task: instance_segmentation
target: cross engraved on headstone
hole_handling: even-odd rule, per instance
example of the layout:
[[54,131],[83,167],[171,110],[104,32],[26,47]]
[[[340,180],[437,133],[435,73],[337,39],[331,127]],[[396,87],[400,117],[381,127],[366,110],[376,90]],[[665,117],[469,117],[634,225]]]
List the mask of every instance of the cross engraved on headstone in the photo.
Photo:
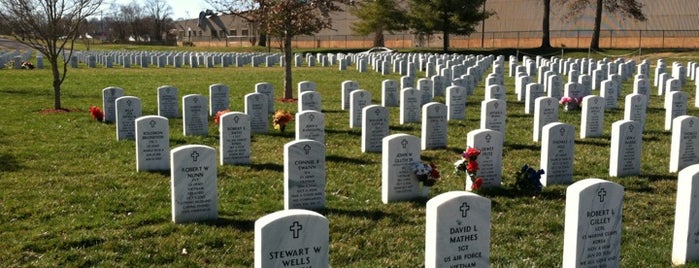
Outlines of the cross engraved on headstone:
[[547,105],[549,105],[550,106],[552,101],[550,100],[552,99],[548,99],[547,101]]
[[600,99],[595,98],[594,100],[593,98],[594,103],[597,104],[599,100]]
[[192,98],[192,99],[195,104],[198,103],[198,98]]
[[486,142],[489,143],[490,143],[490,142],[492,138],[490,134],[487,134],[485,137]]
[[494,103],[494,108],[496,108],[496,110],[499,106],[499,103],[495,102],[497,103]]
[[379,116],[381,112],[379,109],[375,109],[374,112],[376,116]]
[[238,124],[239,120],[239,116],[235,116],[233,119],[234,123],[237,124]]
[[129,106],[129,108],[132,104],[132,102],[130,99],[126,101],[127,106]]
[[360,92],[360,97],[363,98],[364,98],[365,93],[364,92]]
[[155,120],[150,120],[149,124],[151,127],[151,128],[155,127],[156,123],[157,124]]
[[694,120],[689,120],[689,123],[688,121],[690,128],[692,128],[694,124]]
[[632,132],[633,132],[634,128],[634,125],[629,125],[629,131]]
[[199,155],[197,151],[193,151],[191,155],[189,155],[193,158],[191,159],[196,162]]
[[302,226],[298,221],[294,221],[292,225],[291,225],[289,229],[292,233],[294,239],[295,239],[299,238],[300,234],[301,229],[302,231]]
[[467,213],[470,209],[470,206],[466,203],[468,202],[464,202],[460,207],[461,208],[459,208],[462,213],[462,217],[467,217]]
[[309,154],[311,149],[310,145],[306,144],[303,148],[303,151],[304,149],[306,155],[308,155]]
[[401,142],[401,144],[404,150],[405,148],[406,150],[406,147],[408,143],[409,142],[405,139],[404,138]]
[[600,199],[600,202],[604,202],[604,199],[606,195],[606,190],[605,192],[604,188],[602,188],[598,191],[598,195]]
[[566,129],[565,128],[561,128],[559,131],[561,136],[564,136],[566,131]]

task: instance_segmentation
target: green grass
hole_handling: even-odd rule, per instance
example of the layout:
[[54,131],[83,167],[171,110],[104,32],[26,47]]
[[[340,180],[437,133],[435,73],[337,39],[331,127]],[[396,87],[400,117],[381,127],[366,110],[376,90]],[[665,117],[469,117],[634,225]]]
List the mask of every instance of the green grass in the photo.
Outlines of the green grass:
[[[216,267],[248,267],[253,265],[254,221],[269,213],[283,209],[283,145],[293,140],[293,132],[253,135],[252,164],[245,166],[222,166],[218,168],[219,219],[212,222],[179,225],[171,222],[169,173],[136,172],[134,141],[115,141],[115,126],[92,121],[87,111],[91,105],[101,106],[101,89],[110,86],[122,87],[126,94],[141,98],[144,115],[157,114],[156,87],[169,84],[180,89],[180,95],[196,93],[207,95],[209,84],[224,83],[231,87],[231,110],[243,111],[243,95],[253,92],[255,83],[265,81],[274,84],[277,99],[282,96],[282,70],[278,67],[271,68],[155,69],[85,69],[70,69],[63,90],[63,106],[72,112],[43,114],[53,103],[49,70],[0,70],[0,162],[0,263],[5,267],[166,266],[185,267],[209,265]],[[381,154],[361,154],[359,129],[349,129],[349,113],[341,110],[340,83],[353,78],[362,88],[372,92],[374,103],[380,103],[381,80],[399,78],[395,74],[385,77],[374,72],[360,74],[352,69],[341,73],[336,67],[295,68],[294,81],[310,80],[316,82],[321,93],[326,120],[327,179],[327,208],[321,212],[330,220],[330,262],[333,267],[418,267],[424,264],[425,199],[389,204],[381,203]],[[579,140],[580,112],[560,112],[560,121],[576,126],[575,181],[592,177],[611,180],[625,186],[621,267],[670,267],[676,184],[676,174],[669,174],[670,133],[663,130],[664,115],[662,97],[651,96],[643,140],[642,175],[622,178],[608,178],[610,124],[623,118],[623,98],[618,109],[605,113],[605,137]],[[506,78],[508,93],[508,118],[503,160],[504,188],[481,192],[492,201],[491,263],[493,267],[555,267],[561,265],[565,203],[565,186],[549,186],[536,198],[517,193],[512,187],[514,173],[525,163],[539,167],[540,144],[531,139],[533,116],[524,114],[524,104],[516,102],[513,79]],[[432,189],[431,196],[463,188],[464,178],[451,174],[452,165],[466,145],[466,133],[479,127],[479,109],[484,93],[482,82],[467,104],[467,119],[449,123],[448,149],[422,151],[422,159],[434,161],[444,173],[444,179]],[[212,121],[209,137],[184,137],[181,119],[171,119],[171,148],[187,144],[204,144],[218,148],[218,134]],[[420,136],[420,124],[399,125],[397,108],[390,108],[391,133],[405,133]],[[690,93],[689,114],[699,115],[694,106],[693,81],[684,89]],[[276,102],[276,107],[296,112],[296,104]],[[623,95],[632,92],[630,79],[623,86]]]

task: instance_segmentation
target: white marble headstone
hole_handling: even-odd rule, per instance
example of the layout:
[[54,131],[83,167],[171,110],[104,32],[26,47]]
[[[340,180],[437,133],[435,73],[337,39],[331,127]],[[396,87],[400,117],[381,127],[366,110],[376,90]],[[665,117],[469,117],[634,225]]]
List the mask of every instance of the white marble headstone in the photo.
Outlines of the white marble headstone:
[[574,163],[574,159],[575,127],[568,124],[558,122],[554,122],[544,126],[542,130],[542,141],[540,165],[545,172],[541,177],[541,184],[544,186],[555,184],[566,184],[571,183],[573,179]]
[[566,203],[564,233],[563,267],[619,267],[620,261],[622,226],[622,213],[624,189],[622,185],[599,179],[592,178],[579,181],[569,186],[566,191]]
[[506,101],[499,99],[491,99],[489,100],[483,100],[481,103],[480,126],[481,129],[489,129],[498,131],[504,134],[506,133]]
[[639,121],[621,120],[612,124],[611,142],[609,168],[609,175],[613,177],[631,176],[640,174],[640,167],[643,130]]
[[304,92],[311,91],[315,91],[317,90],[317,86],[315,82],[311,81],[302,81],[297,84],[298,91],[297,96],[299,96]]
[[268,103],[266,95],[262,93],[251,93],[245,95],[244,100],[244,105],[245,113],[249,116],[250,122],[250,127],[251,133],[267,133],[269,129],[269,122]]
[[115,102],[117,98],[124,96],[124,90],[120,88],[116,87],[107,87],[102,90],[102,101],[104,117],[103,122],[108,123],[116,121],[116,117]]
[[415,89],[411,88],[405,88],[401,90],[400,111],[399,115],[400,117],[400,124],[404,124],[414,122],[420,122],[421,118],[421,95],[419,91]]
[[304,209],[320,209],[325,208],[326,194],[325,195],[326,179],[326,163],[325,159],[326,155],[325,145],[317,141],[309,140],[296,140],[288,143],[284,145],[284,205],[285,209],[299,208]]
[[230,91],[228,86],[223,84],[213,84],[209,86],[209,116],[214,116],[220,111],[228,110],[230,106]]
[[248,115],[240,112],[230,112],[222,115],[219,120],[219,137],[220,164],[223,165],[229,164],[233,165],[238,164],[249,164],[251,161],[251,140],[250,119]]
[[420,161],[420,138],[406,134],[394,134],[384,137],[382,145],[382,199],[383,203],[395,202],[405,200],[411,200],[420,197],[422,194],[420,189],[418,180],[412,169],[412,165]]
[[176,223],[195,222],[210,220],[214,220],[218,218],[218,209],[217,176],[216,153],[215,149],[204,145],[184,145],[171,150],[171,189],[172,221]]
[[687,167],[699,163],[699,117],[687,115],[677,117],[673,121],[672,133],[671,139],[670,162],[669,172],[678,172]]
[[194,135],[204,136],[208,136],[208,108],[207,99],[204,95],[197,94],[184,95],[182,99],[183,109],[183,135],[188,136],[196,136]]
[[676,204],[672,252],[672,261],[673,265],[683,265],[689,262],[695,262],[699,261],[699,183],[699,164],[694,164],[681,170],[678,175]]
[[254,230],[254,268],[279,267],[329,267],[329,221],[323,216],[315,212],[301,209],[291,209],[272,213],[264,216],[255,221]]
[[530,114],[534,113],[535,107],[535,100],[539,97],[544,96],[544,93],[543,88],[541,84],[534,83],[530,83],[526,85],[525,94],[525,114]]
[[135,120],[136,167],[137,171],[161,171],[170,169],[170,150],[169,146],[170,136],[168,119],[161,116],[142,116]]
[[178,89],[172,86],[162,86],[157,89],[158,101],[158,115],[168,118],[176,118],[180,117],[179,104]]
[[355,90],[359,89],[359,85],[356,81],[350,80],[346,80],[342,82],[341,87],[341,92],[342,110],[349,110],[350,106],[350,93]]
[[680,116],[687,114],[688,96],[687,92],[679,91],[672,91],[666,93],[664,102],[665,114],[665,130],[672,130],[672,124],[674,119]]
[[395,107],[399,106],[399,102],[400,98],[398,81],[388,79],[382,81],[382,106],[387,107]]
[[115,102],[116,134],[116,140],[134,140],[136,135],[135,130],[135,120],[140,117],[141,117],[142,113],[141,101],[139,98],[131,96],[124,96],[116,99]]
[[322,112],[322,103],[321,96],[320,92],[316,91],[305,91],[299,95],[298,104],[298,112],[305,111],[315,111]]
[[590,137],[599,137],[603,135],[604,131],[604,116],[606,104],[603,97],[593,95],[589,95],[584,97],[582,103],[581,128],[580,138],[584,139]]
[[425,263],[425,267],[490,267],[490,258],[491,200],[473,193],[460,191],[451,191],[437,196],[429,200],[426,205]]
[[304,111],[296,113],[295,132],[295,136],[296,140],[308,139],[320,142],[321,144],[325,144],[325,116],[323,113],[316,111]]
[[459,86],[450,86],[446,88],[446,103],[448,111],[447,112],[447,120],[460,120],[465,119],[466,106],[467,96],[466,88]]
[[421,149],[425,150],[441,148],[446,148],[447,144],[447,125],[448,127],[447,118],[447,108],[445,104],[434,102],[430,102],[422,107],[422,112],[421,145]]
[[349,128],[356,128],[361,127],[362,123],[362,109],[367,106],[371,105],[371,101],[372,95],[368,90],[358,89],[350,92],[349,120]]
[[255,92],[264,94],[267,96],[268,104],[268,109],[269,113],[274,113],[274,88],[272,84],[267,82],[261,82],[255,84]]
[[389,129],[390,125],[388,108],[377,105],[370,105],[363,108],[362,111],[363,115],[362,120],[361,138],[362,136],[361,151],[364,152],[381,152],[383,144],[383,138],[389,135]]
[[[503,134],[499,131],[486,129],[471,130],[467,135],[467,148],[468,146],[479,149],[481,153],[478,157],[479,169],[477,172],[477,176],[483,179],[482,187],[500,187],[502,179],[502,161],[504,138]],[[465,189],[471,189],[473,181],[466,179],[466,184]]]
[[559,117],[558,104],[558,100],[553,97],[540,97],[535,100],[534,116],[533,133],[533,141],[538,142],[541,138],[542,134],[542,130],[544,126],[550,123],[557,122]]

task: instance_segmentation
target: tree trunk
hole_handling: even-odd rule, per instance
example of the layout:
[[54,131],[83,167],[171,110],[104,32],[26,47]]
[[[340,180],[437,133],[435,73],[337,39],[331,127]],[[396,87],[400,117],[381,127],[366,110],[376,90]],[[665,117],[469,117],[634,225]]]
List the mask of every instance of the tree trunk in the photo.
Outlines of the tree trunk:
[[375,32],[374,35],[373,46],[376,47],[384,47],[385,45],[385,38],[383,32],[383,27],[379,26],[380,27],[377,27]]
[[56,110],[60,110],[62,109],[61,100],[61,80],[58,63],[58,60],[57,55],[55,59],[49,59],[51,66],[52,73],[53,77],[53,84],[52,82],[54,93],[54,109]]
[[542,39],[541,48],[543,48],[547,49],[553,47],[551,46],[550,37],[550,16],[551,0],[543,0],[544,7],[544,11],[542,25]]
[[258,44],[257,45],[261,47],[266,47],[267,43],[267,35],[264,33],[260,33],[259,36]]
[[292,36],[286,34],[283,38],[283,49],[285,60],[284,59],[285,64],[284,69],[284,99],[293,99],[292,71],[292,64],[293,60],[291,43],[292,45]]
[[446,53],[449,51],[449,37],[450,31],[449,29],[451,25],[449,23],[449,19],[445,11],[442,15],[443,17],[443,52]]
[[603,7],[603,0],[597,0],[596,12],[594,25],[593,34],[591,41],[590,48],[592,49],[599,50],[600,48],[600,39],[601,23]]

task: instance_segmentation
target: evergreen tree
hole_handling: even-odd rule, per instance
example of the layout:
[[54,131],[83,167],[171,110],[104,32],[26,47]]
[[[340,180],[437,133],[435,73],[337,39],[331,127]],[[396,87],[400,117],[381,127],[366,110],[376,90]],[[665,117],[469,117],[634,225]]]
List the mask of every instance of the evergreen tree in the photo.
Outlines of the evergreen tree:
[[443,46],[444,52],[448,52],[449,46],[449,38],[451,34],[464,35],[469,35],[475,31],[475,26],[494,13],[481,9],[486,0],[410,0],[410,7],[411,27],[419,34],[431,34],[435,32],[442,32]]
[[406,30],[408,25],[406,24],[407,18],[405,11],[400,9],[400,3],[395,0],[370,0],[360,2],[350,9],[350,13],[359,19],[350,24],[351,30],[358,34],[365,35],[374,34],[373,47],[379,47],[385,46],[384,32],[392,33],[396,31]]

